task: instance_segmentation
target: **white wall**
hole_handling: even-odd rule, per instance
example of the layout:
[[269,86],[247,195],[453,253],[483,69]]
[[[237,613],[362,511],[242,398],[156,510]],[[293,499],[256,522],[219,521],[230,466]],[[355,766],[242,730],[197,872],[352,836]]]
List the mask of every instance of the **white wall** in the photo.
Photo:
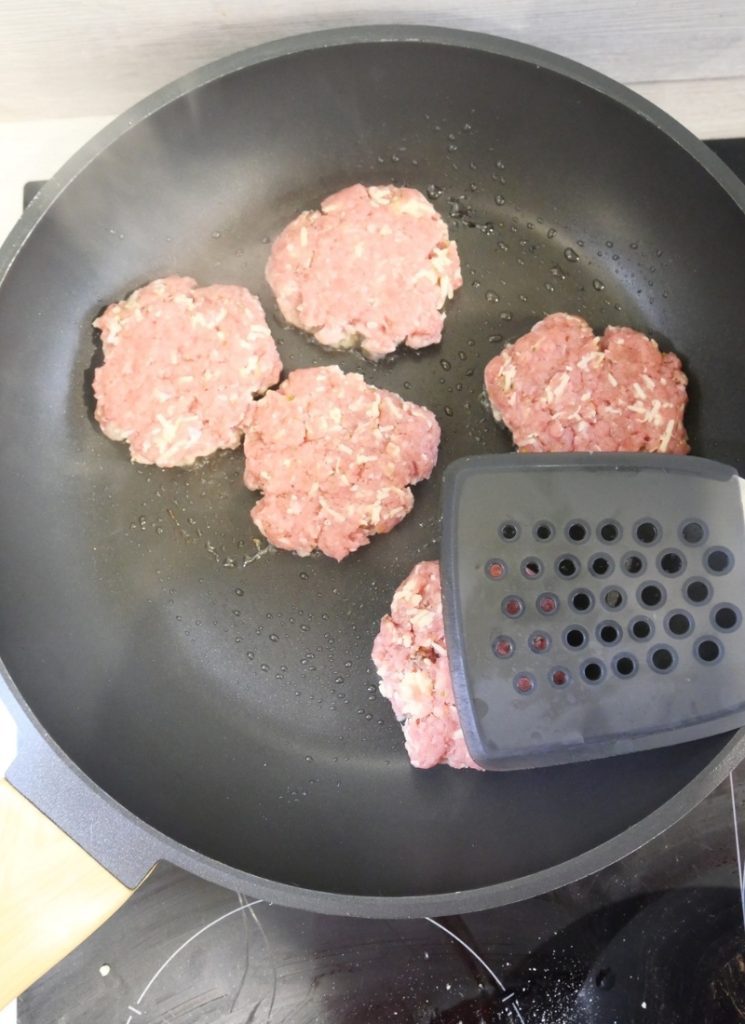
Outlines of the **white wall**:
[[205,62],[263,40],[323,27],[354,23],[423,22],[488,31],[543,46],[586,63],[629,84],[642,83],[640,90],[655,99],[662,95],[669,110],[683,102],[696,118],[706,111],[717,117],[722,106],[740,113],[745,133],[745,0],[513,0],[365,0],[267,0],[0,0],[0,121],[117,113],[164,83]]

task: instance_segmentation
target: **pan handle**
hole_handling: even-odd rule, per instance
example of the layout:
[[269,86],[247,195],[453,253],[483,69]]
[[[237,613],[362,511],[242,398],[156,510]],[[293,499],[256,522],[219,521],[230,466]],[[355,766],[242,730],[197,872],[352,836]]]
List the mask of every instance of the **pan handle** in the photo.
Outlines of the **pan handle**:
[[0,778],[0,949],[0,1009],[22,992],[85,939],[122,905],[132,892],[5,780]]

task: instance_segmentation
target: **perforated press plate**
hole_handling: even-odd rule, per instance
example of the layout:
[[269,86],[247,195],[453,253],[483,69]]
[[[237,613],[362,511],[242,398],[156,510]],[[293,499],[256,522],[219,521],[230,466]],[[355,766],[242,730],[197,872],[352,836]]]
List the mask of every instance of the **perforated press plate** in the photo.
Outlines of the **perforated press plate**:
[[741,481],[732,468],[707,460],[677,455],[489,455],[457,461],[445,474],[442,567],[446,636],[459,715],[473,758],[488,769],[530,767],[629,752],[697,738],[745,725],[745,636],[741,611],[745,598],[745,535]]

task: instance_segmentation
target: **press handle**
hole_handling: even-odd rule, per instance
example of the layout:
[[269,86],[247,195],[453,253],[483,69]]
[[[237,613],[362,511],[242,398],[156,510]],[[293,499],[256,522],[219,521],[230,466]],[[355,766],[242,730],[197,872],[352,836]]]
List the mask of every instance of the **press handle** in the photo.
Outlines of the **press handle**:
[[5,780],[0,778],[0,1009],[25,990],[91,934],[125,902],[132,892]]

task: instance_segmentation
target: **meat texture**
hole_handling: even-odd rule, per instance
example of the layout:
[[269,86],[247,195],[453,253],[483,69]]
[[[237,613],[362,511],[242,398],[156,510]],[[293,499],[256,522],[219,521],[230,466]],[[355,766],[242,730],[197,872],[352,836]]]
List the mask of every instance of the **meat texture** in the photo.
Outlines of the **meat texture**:
[[394,351],[401,342],[414,350],[440,342],[444,321],[443,305],[462,283],[457,245],[448,239],[447,225],[426,198],[416,189],[355,184],[323,200],[320,211],[304,211],[284,229],[274,243],[265,274],[286,321],[314,335],[319,343],[335,350],[359,346],[366,356],[376,360]]
[[433,413],[390,392],[368,385],[359,373],[344,374],[337,366],[294,370],[280,386],[252,405],[247,419],[245,445],[245,486],[265,493],[250,512],[255,523],[274,546],[307,555],[317,549],[338,561],[368,542],[372,535],[391,531],[413,508],[411,485],[429,477],[436,462],[441,430]]
[[394,713],[402,724],[407,753],[414,768],[429,768],[442,763],[457,768],[479,768],[468,753],[454,700],[444,632],[439,562],[433,561],[418,563],[394,594],[390,613],[384,616],[371,653],[380,679],[380,691],[391,703]]
[[166,467],[185,466],[221,448],[237,448],[243,433],[243,424],[254,395],[261,394],[279,380],[282,364],[258,299],[242,286],[216,285],[200,288],[190,277],[170,277],[154,281],[132,293],[126,300],[111,304],[93,323],[101,332],[104,362],[95,372],[93,386],[96,402],[95,415],[106,437],[129,444],[132,461]]
[[656,342],[632,328],[609,326],[599,338],[582,318],[557,312],[537,323],[530,332],[508,346],[485,366],[485,387],[494,416],[511,430],[515,444],[522,452],[599,451],[688,453],[689,447],[683,420],[687,399],[687,379],[677,355],[660,351]]

